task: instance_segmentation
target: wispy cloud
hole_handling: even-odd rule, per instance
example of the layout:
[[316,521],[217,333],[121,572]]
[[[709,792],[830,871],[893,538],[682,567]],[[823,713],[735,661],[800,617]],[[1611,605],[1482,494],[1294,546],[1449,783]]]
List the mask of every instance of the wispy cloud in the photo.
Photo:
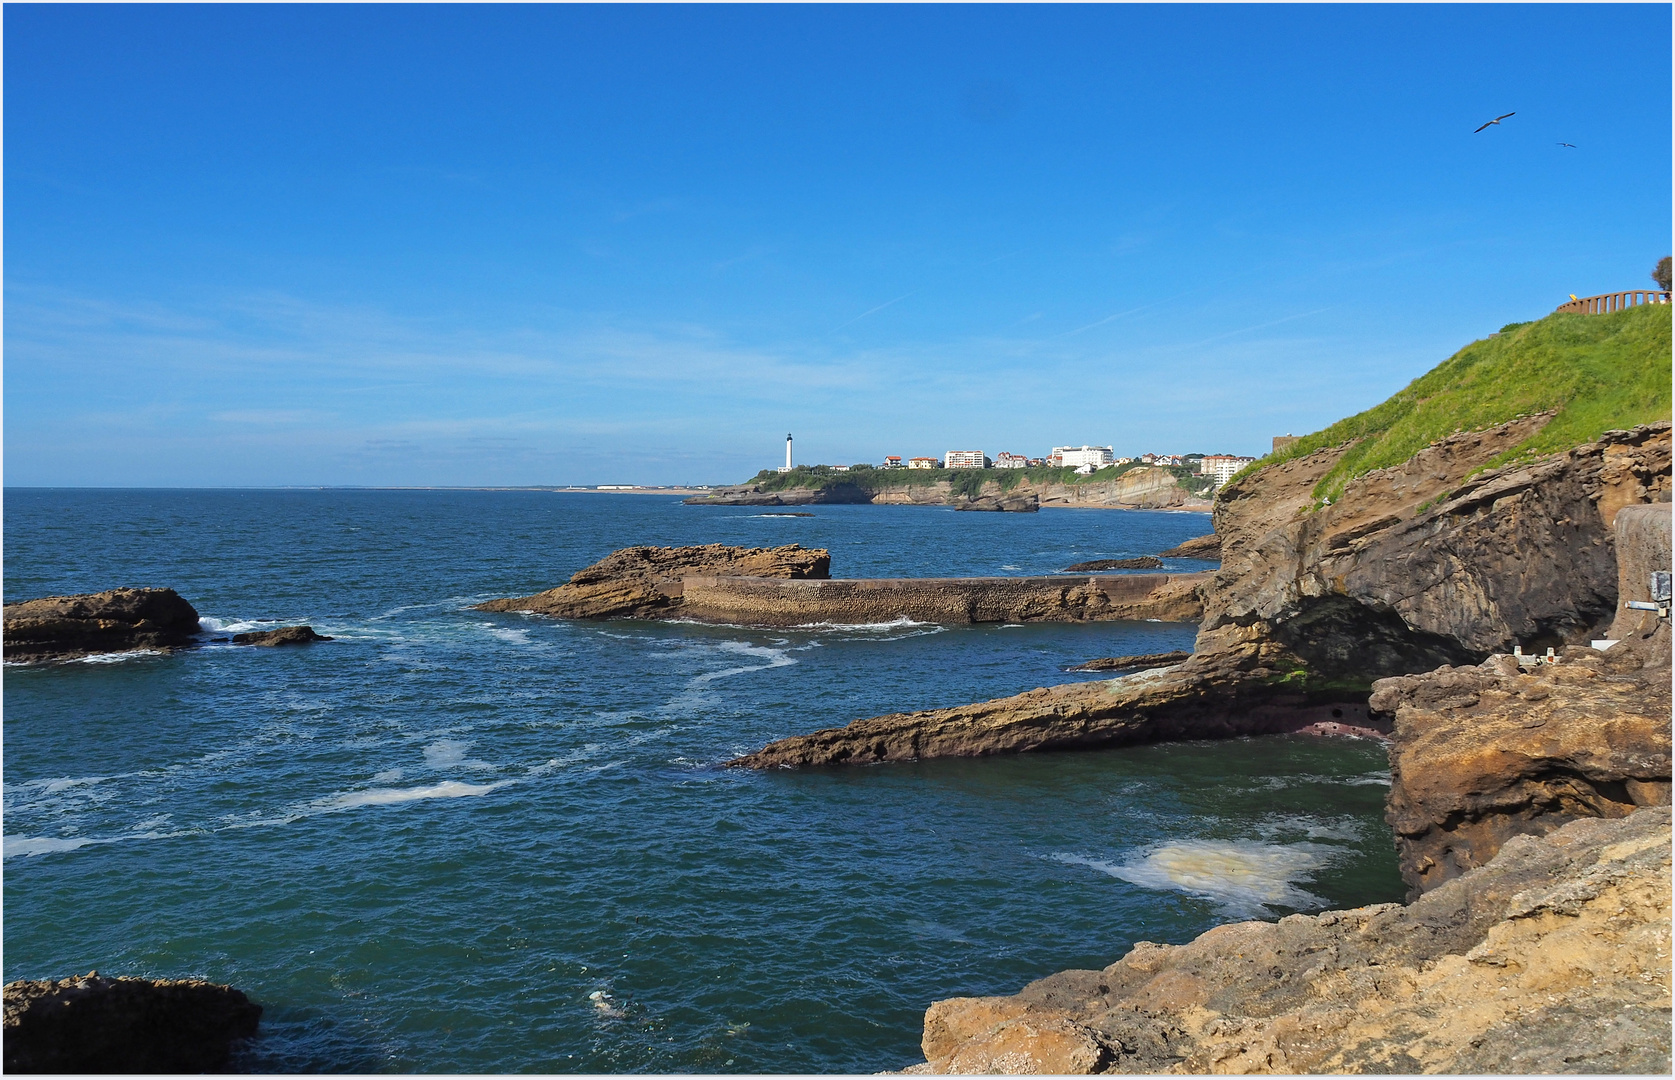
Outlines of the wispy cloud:
[[897,303],[916,295],[917,290],[879,305],[862,313],[832,329],[828,334],[833,334]]

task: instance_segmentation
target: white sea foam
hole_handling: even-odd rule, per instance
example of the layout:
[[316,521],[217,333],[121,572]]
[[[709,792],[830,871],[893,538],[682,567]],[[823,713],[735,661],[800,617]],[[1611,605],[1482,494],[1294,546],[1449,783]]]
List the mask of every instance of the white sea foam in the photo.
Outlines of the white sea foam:
[[282,625],[282,620],[270,619],[225,619],[209,616],[201,616],[199,622],[200,630],[205,633],[218,634],[241,633],[273,628]]
[[3,837],[3,854],[6,859],[16,857],[72,851],[88,845],[106,843],[111,841],[88,837],[40,837],[7,836]]
[[766,663],[734,667],[695,676],[689,682],[690,687],[706,686],[712,682],[737,675],[787,666],[795,665],[798,661],[788,655],[787,649],[752,645],[745,642],[721,642],[713,646],[721,651],[764,659]]
[[380,788],[346,793],[322,800],[315,804],[320,811],[346,810],[366,806],[391,805],[429,799],[466,797],[483,795],[507,785],[510,780],[481,785],[475,785],[457,781],[446,781],[438,784],[404,788]]
[[162,650],[146,649],[140,649],[120,652],[101,653],[75,658],[65,662],[72,663],[103,664],[120,663],[144,657],[163,655]]
[[437,769],[457,767],[476,770],[492,770],[495,766],[480,760],[467,760],[466,755],[472,744],[468,741],[443,739],[429,744],[422,750],[427,765]]
[[1344,852],[1334,847],[1307,843],[1277,844],[1254,841],[1188,840],[1159,845],[1122,863],[1114,863],[1064,853],[1053,857],[1068,864],[1086,866],[1144,888],[1181,892],[1213,901],[1225,916],[1237,918],[1271,918],[1270,908],[1318,909],[1328,902],[1302,888],[1299,882],[1310,881],[1314,874],[1340,860]]

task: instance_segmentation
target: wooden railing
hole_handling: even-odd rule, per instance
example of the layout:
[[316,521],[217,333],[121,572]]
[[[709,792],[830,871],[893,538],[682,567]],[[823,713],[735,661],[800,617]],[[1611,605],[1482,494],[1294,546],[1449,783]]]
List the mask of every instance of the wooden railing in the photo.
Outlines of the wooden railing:
[[1580,299],[1574,299],[1558,307],[1555,313],[1572,313],[1593,314],[1614,312],[1629,307],[1647,304],[1671,304],[1671,291],[1631,290],[1623,292],[1603,294]]

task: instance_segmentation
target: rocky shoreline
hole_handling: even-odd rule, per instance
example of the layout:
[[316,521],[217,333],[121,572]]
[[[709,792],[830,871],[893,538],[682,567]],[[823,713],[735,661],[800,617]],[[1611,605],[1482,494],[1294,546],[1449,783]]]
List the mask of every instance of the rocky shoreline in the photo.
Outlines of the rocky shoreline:
[[1210,511],[1211,501],[1185,490],[1171,471],[1140,466],[1107,481],[1095,477],[1080,483],[1038,483],[1025,476],[1003,491],[998,480],[986,479],[975,495],[956,492],[950,479],[918,484],[880,482],[876,476],[866,486],[853,482],[829,482],[824,487],[770,489],[756,482],[717,488],[708,494],[686,498],[686,504],[721,506],[802,506],[820,504],[857,504],[951,506],[955,508],[1026,511],[1039,508],[1173,509]]
[[197,1073],[226,1071],[236,1042],[255,1035],[263,1009],[236,988],[195,979],[161,980],[104,977],[95,971],[85,976],[54,980],[11,982],[3,988],[4,1071],[8,1073]]

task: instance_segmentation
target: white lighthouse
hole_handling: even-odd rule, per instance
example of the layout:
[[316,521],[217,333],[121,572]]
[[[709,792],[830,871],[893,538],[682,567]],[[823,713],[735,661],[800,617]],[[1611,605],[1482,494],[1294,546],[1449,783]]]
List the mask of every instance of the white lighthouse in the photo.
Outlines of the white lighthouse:
[[793,470],[793,458],[792,435],[788,432],[785,447],[785,465],[777,471],[783,473],[787,473]]

